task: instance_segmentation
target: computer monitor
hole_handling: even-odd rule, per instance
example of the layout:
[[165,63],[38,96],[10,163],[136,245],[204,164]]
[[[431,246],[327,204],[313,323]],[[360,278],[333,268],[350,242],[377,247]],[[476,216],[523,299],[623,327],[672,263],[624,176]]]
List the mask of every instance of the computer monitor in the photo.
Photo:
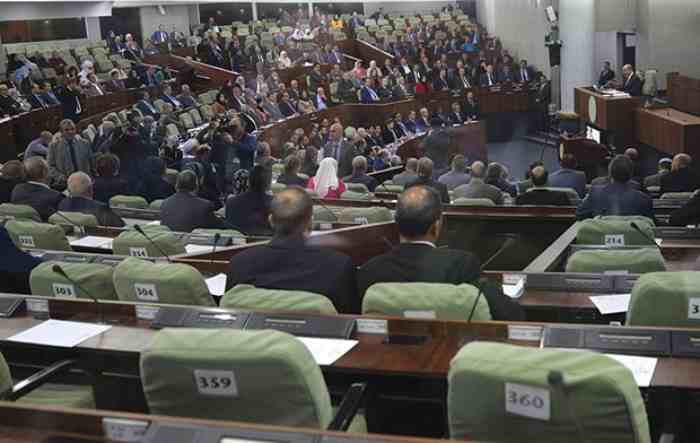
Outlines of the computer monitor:
[[587,125],[586,136],[587,139],[590,139],[595,141],[596,143],[601,144],[601,131],[589,125]]

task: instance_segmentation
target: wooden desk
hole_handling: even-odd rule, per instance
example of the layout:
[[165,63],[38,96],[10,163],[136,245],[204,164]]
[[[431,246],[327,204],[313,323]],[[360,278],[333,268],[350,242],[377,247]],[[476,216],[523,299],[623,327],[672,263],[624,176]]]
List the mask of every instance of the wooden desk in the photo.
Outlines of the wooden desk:
[[590,88],[579,87],[575,89],[575,111],[581,118],[584,123],[590,123],[601,129],[614,133],[616,146],[621,147],[634,144],[635,140],[635,115],[634,110],[640,106],[641,100],[637,97],[610,97],[597,92]]
[[605,164],[606,157],[609,155],[608,150],[605,146],[597,143],[593,140],[588,139],[584,137],[577,137],[561,136],[560,140],[559,159],[561,160],[565,154],[573,154],[576,158],[578,165],[578,169],[584,171],[589,182],[600,175],[599,173],[601,169]]
[[[486,142],[486,121],[476,121],[455,127],[445,128],[446,132],[450,135],[452,142],[448,148],[448,152],[447,157],[448,161],[456,155],[461,154],[471,161],[481,160],[486,163],[488,162],[488,152]],[[401,157],[405,164],[408,158],[422,158],[428,149],[426,148],[425,143],[426,135],[422,135],[409,140],[403,143],[397,150],[397,154]]]
[[640,108],[636,110],[637,126],[637,139],[645,144],[653,147],[662,152],[672,155],[680,153],[686,153],[692,156],[700,155],[700,147],[697,142],[700,138],[700,117],[671,108],[659,109],[648,109]]
[[17,155],[21,152],[15,140],[15,132],[13,119],[10,118],[0,122],[0,140],[3,140],[3,146],[1,151],[0,149],[0,163],[3,163],[7,161],[17,159]]
[[693,78],[674,72],[667,74],[667,93],[672,107],[691,114],[700,115],[700,79]]

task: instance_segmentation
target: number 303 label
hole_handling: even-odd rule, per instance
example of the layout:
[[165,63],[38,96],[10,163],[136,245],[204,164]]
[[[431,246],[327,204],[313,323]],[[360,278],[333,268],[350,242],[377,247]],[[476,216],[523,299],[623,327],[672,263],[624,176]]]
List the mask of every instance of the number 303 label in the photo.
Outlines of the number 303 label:
[[688,320],[689,319],[696,320],[700,320],[700,298],[689,298]]
[[548,389],[539,388],[511,383],[505,383],[505,406],[506,412],[513,414],[546,421],[550,420],[551,409],[550,404],[550,393]]
[[201,395],[214,396],[221,396],[234,397],[238,396],[236,381],[233,371],[201,370],[194,370],[194,379],[197,390]]

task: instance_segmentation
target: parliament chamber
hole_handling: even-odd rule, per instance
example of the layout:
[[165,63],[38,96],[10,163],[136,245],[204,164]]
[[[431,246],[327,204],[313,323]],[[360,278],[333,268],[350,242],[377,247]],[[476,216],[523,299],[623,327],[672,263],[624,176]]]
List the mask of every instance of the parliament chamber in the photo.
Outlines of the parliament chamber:
[[[695,442],[700,438],[700,167],[700,66],[668,64],[643,45],[684,45],[650,39],[653,16],[636,15],[637,35],[620,16],[631,7],[579,0],[283,3],[115,2],[8,3],[0,25],[0,442],[427,443],[438,440],[506,442]],[[652,7],[656,0],[634,0],[634,11]],[[587,36],[580,20],[599,30]]]

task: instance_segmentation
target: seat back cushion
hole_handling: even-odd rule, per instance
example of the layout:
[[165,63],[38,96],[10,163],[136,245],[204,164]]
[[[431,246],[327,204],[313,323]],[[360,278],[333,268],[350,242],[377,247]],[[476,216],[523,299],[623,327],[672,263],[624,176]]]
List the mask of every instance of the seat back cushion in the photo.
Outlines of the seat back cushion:
[[110,198],[109,203],[110,207],[121,207],[135,209],[148,209],[148,202],[144,198],[139,196],[123,195],[118,195]]
[[76,212],[68,212],[60,211],[50,216],[48,220],[50,224],[59,225],[73,225],[94,227],[98,226],[98,221],[95,215]]
[[125,255],[139,257],[162,257],[164,252],[169,256],[186,253],[185,246],[179,239],[177,235],[169,231],[162,229],[155,229],[155,226],[150,225],[148,229],[143,228],[153,243],[146,238],[137,231],[133,230],[128,230],[123,232],[113,240],[113,253],[116,255]]
[[56,225],[25,220],[9,220],[5,225],[8,232],[15,245],[21,248],[33,248],[64,251],[72,251],[70,245],[62,228]]
[[[654,222],[649,218],[638,216],[625,217],[619,216],[610,216],[585,220],[581,222],[576,239],[576,243],[583,244],[621,246],[653,244],[654,234]],[[643,231],[645,235],[643,235],[631,226],[632,221]]]
[[226,292],[220,302],[220,307],[231,309],[249,309],[271,311],[284,311],[288,312],[297,311],[318,314],[338,314],[331,300],[322,295],[309,292],[258,288],[251,285],[237,285]]
[[566,267],[566,272],[582,273],[601,273],[613,271],[627,271],[628,273],[639,274],[651,272],[658,272],[666,270],[665,260],[658,249],[654,248],[642,248],[644,249],[622,250],[581,250],[576,252],[568,259]]
[[[30,279],[31,294],[50,297],[91,299],[90,295],[98,299],[111,300],[118,300],[113,282],[113,267],[108,265],[93,263],[75,263],[50,261],[42,263],[31,271]],[[52,270],[55,264],[60,265],[68,276],[79,284],[81,288],[77,287],[71,282]]]
[[32,207],[28,205],[24,205],[7,203],[2,203],[4,204],[0,204],[0,216],[6,217],[10,217],[18,219],[26,219],[35,221],[40,222],[41,218],[37,211]]
[[380,207],[372,207],[368,208],[346,208],[341,211],[337,220],[342,223],[347,223],[362,224],[375,223],[390,222],[394,220],[391,212],[388,208]]
[[626,318],[626,324],[632,326],[692,327],[700,327],[700,272],[683,271],[685,272],[669,272],[647,273],[638,278],[632,290],[629,306]]

